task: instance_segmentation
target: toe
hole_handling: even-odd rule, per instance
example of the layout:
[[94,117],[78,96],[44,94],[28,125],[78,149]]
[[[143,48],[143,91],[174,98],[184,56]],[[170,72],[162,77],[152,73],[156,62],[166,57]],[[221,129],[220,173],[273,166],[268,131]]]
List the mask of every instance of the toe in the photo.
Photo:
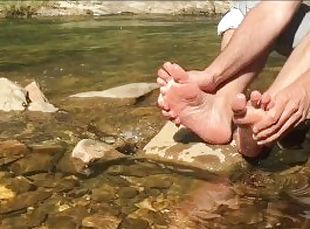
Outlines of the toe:
[[168,87],[167,86],[163,86],[161,87],[160,88],[160,92],[162,95],[166,95],[167,91],[168,91]]
[[261,93],[258,91],[256,90],[252,92],[250,96],[250,100],[253,107],[258,108],[260,105],[262,97]]
[[172,67],[172,63],[170,62],[165,62],[162,67],[163,72],[164,70],[168,75],[172,75],[170,74]]
[[172,111],[168,111],[162,110],[161,112],[164,117],[169,120],[175,123],[176,118],[178,120],[179,120],[176,114],[177,113],[175,113]]
[[169,106],[168,105],[165,101],[163,96],[162,95],[161,93],[158,98],[158,101],[157,101],[159,108],[164,109],[162,110],[168,111],[169,110]]
[[167,84],[167,82],[161,78],[159,76],[157,79],[157,83],[160,87],[168,85]]
[[167,73],[169,75],[177,82],[179,83],[183,83],[187,81],[188,79],[188,75],[186,71],[178,65],[177,64],[173,64],[169,62],[166,62],[163,66],[163,68]]
[[172,75],[171,77],[167,72],[168,71],[166,71],[162,68],[160,69],[159,69],[157,73],[158,77],[159,78],[166,82],[166,83],[170,80],[172,79]]
[[245,95],[241,93],[237,94],[232,103],[232,111],[234,112],[234,116],[238,116],[236,117],[243,116],[246,112],[246,105],[247,103]]
[[187,82],[188,78],[188,75],[186,71],[181,67],[177,64],[172,64],[171,74],[176,82],[183,83]]

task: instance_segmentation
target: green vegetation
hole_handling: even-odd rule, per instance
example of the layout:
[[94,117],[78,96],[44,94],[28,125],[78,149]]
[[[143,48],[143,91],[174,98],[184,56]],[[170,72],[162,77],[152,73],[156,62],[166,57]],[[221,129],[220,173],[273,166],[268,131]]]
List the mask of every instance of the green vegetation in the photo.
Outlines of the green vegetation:
[[4,17],[9,18],[29,18],[36,14],[37,12],[42,6],[46,6],[49,2],[48,0],[43,1],[35,0],[19,0],[11,1],[5,0],[0,2],[0,12]]

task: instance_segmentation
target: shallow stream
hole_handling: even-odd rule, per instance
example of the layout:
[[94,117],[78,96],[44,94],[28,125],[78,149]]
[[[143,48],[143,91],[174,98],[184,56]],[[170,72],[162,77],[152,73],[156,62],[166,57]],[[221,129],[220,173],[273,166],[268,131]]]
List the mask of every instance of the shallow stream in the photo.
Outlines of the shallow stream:
[[[82,171],[75,171],[68,156],[75,144],[82,138],[97,139],[116,146],[124,154],[135,154],[158,132],[165,122],[156,106],[157,91],[134,104],[110,103],[100,100],[68,101],[67,96],[84,91],[101,90],[133,82],[154,82],[157,69],[165,60],[173,61],[189,69],[201,69],[207,66],[218,53],[220,43],[216,33],[217,18],[195,17],[164,17],[112,16],[101,18],[66,18],[31,20],[0,20],[0,77],[7,77],[23,86],[35,79],[40,84],[47,98],[61,110],[55,114],[23,113],[0,113],[0,137],[2,141],[13,140],[0,145],[0,228],[120,228],[136,229],[146,228],[310,228],[310,168],[307,163],[309,147],[307,139],[294,148],[286,161],[279,163],[262,159],[253,163],[250,169],[225,176],[179,172],[163,165],[139,160],[127,159],[97,165]],[[283,64],[284,58],[272,53],[266,69],[251,87],[263,90],[268,86]],[[297,153],[302,151],[303,157],[294,157]]]

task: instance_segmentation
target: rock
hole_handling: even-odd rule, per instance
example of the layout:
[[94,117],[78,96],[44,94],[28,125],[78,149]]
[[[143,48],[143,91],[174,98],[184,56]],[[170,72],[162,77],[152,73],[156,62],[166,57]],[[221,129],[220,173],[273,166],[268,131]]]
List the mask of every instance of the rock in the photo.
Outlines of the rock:
[[124,199],[131,199],[135,197],[138,193],[138,192],[135,188],[131,187],[122,187],[118,192],[118,194],[119,198]]
[[0,142],[0,166],[3,165],[5,165],[13,162],[21,158],[22,158],[30,152],[28,148],[22,143],[16,140],[6,140],[8,141],[4,141]]
[[49,103],[47,99],[44,95],[40,89],[40,87],[34,80],[32,83],[28,84],[25,88],[25,89],[27,92],[27,98],[31,101],[28,107],[28,110],[33,111],[50,112],[54,112],[58,111],[58,108],[57,108],[53,105]]
[[72,95],[69,97],[87,98],[94,97],[111,98],[118,99],[136,99],[145,95],[158,88],[158,85],[155,83],[130,83],[132,84],[127,84],[122,86],[116,87],[102,91],[93,91],[75,94],[76,95]]
[[[225,13],[229,8],[231,1],[170,1],[166,1],[164,5],[160,0],[150,1],[129,1],[125,2],[119,1],[106,1],[90,0],[88,1],[52,1],[52,3],[46,4],[37,10],[36,15],[45,16],[61,16],[84,15],[91,14],[96,16],[126,13],[133,14],[152,14],[187,15],[199,15],[204,14],[208,15],[221,14]],[[81,26],[86,26],[80,22]]]
[[0,185],[0,200],[7,200],[11,199],[15,197],[15,193],[10,189],[4,186]]
[[9,80],[5,78],[0,78],[0,110],[8,112],[9,111],[23,111],[27,105],[26,95],[26,91],[19,86]]
[[17,229],[15,228],[21,229],[25,228],[26,229],[39,227],[38,226],[45,221],[47,215],[43,210],[42,212],[40,207],[30,211],[25,214],[15,216],[2,219],[1,225],[1,229]]
[[204,171],[219,174],[228,173],[233,171],[241,167],[246,163],[238,152],[233,141],[230,145],[215,146],[204,143],[197,137],[182,127],[178,129],[172,122],[168,122],[156,136],[144,147],[143,151],[138,153],[138,157],[159,161],[189,169]]
[[109,145],[105,143],[94,140],[88,139],[83,139],[76,145],[72,152],[71,157],[73,158],[80,159],[83,163],[88,164],[93,161],[96,160],[100,159],[103,161],[109,161],[118,159],[123,158],[126,156],[122,154]]
[[19,160],[13,163],[9,167],[14,173],[19,174],[31,174],[41,172],[48,172],[52,170],[55,165],[55,164],[63,154],[63,150],[64,150],[61,146],[55,145],[46,145],[42,144],[44,145],[33,145],[30,147],[32,150],[30,154],[29,152],[26,156]]
[[274,149],[265,157],[259,160],[257,163],[259,166],[272,169],[279,169],[288,168],[295,165],[304,164],[308,161],[310,153],[309,149],[280,149],[276,147],[274,147]]
[[57,111],[60,110],[53,105],[49,103],[41,103],[33,102],[29,104],[28,109],[30,111],[37,111],[41,112],[52,113]]
[[51,192],[47,192],[42,190],[38,190],[36,191],[23,193],[10,200],[9,201],[2,204],[1,203],[0,210],[0,214],[5,214],[20,210],[34,205],[35,204],[45,200],[45,199],[49,198],[52,194]]
[[84,218],[82,221],[82,225],[85,227],[97,228],[104,229],[117,229],[121,221],[120,219],[116,217],[109,214],[98,213]]
[[47,228],[59,228],[74,229],[78,228],[78,227],[74,221],[70,216],[52,216],[54,217],[49,217],[46,222]]
[[72,176],[62,177],[58,174],[57,176],[51,174],[45,173],[39,173],[41,174],[37,174],[30,176],[27,177],[31,180],[32,180],[33,184],[39,187],[46,188],[53,188],[54,192],[66,192],[71,190],[79,186],[79,182],[73,177]]
[[149,225],[149,223],[147,221],[140,219],[125,218],[122,222],[120,226],[120,228],[129,228],[142,229],[146,229],[150,228]]
[[5,187],[13,191],[17,195],[25,192],[32,191],[35,189],[35,186],[26,178],[22,176],[17,176],[14,178],[7,179],[2,182],[1,183],[5,185]]
[[109,167],[106,171],[109,174],[117,176],[121,175],[126,176],[140,177],[143,178],[150,175],[161,174],[169,174],[172,172],[167,169],[162,168],[157,165],[149,163],[143,162],[145,163],[139,163],[135,162],[134,164],[125,166],[123,165],[114,165]]
[[56,166],[56,170],[66,174],[73,174],[80,173],[84,174],[85,170],[84,172],[85,167],[83,162],[80,160],[72,160],[71,156],[71,152],[66,152],[62,158],[59,161]]
[[152,175],[147,177],[149,178],[147,179],[146,179],[142,182],[143,186],[150,188],[164,189],[168,189],[172,184],[173,183],[169,177],[162,175]]
[[110,202],[108,201],[112,200],[116,199],[115,192],[116,192],[115,188],[107,184],[104,184],[99,187],[94,188],[92,189],[92,193],[91,198],[96,201],[99,202]]

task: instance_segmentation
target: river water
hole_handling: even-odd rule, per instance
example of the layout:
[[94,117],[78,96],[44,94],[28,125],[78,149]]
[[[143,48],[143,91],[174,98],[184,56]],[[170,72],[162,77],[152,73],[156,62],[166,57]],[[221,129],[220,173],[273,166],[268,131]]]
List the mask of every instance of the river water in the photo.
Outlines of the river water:
[[[218,18],[166,16],[149,17],[127,16],[110,16],[102,18],[66,18],[31,20],[1,20],[0,47],[0,77],[6,77],[23,85],[35,80],[40,84],[49,101],[62,109],[57,114],[1,113],[1,140],[18,140],[29,147],[34,153],[21,159],[15,158],[9,163],[1,161],[0,182],[0,212],[1,228],[207,228],[310,228],[310,206],[310,169],[306,162],[308,158],[307,142],[292,150],[291,155],[297,155],[302,150],[303,158],[289,157],[285,164],[264,160],[252,162],[251,169],[226,176],[181,173],[147,161],[125,160],[97,166],[78,173],[69,162],[68,155],[78,140],[84,138],[98,139],[113,144],[119,144],[119,149],[122,153],[133,154],[142,148],[160,129],[164,123],[156,106],[156,91],[144,101],[133,105],[113,104],[97,101],[67,102],[66,98],[72,94],[85,91],[100,90],[132,82],[154,82],[157,69],[166,60],[178,63],[188,69],[201,69],[207,66],[218,53],[220,43],[216,33]],[[262,90],[267,88],[285,60],[273,52],[268,62],[266,69],[250,87]],[[12,156],[4,154],[0,159],[9,160]],[[51,151],[56,151],[58,156],[51,156]]]

